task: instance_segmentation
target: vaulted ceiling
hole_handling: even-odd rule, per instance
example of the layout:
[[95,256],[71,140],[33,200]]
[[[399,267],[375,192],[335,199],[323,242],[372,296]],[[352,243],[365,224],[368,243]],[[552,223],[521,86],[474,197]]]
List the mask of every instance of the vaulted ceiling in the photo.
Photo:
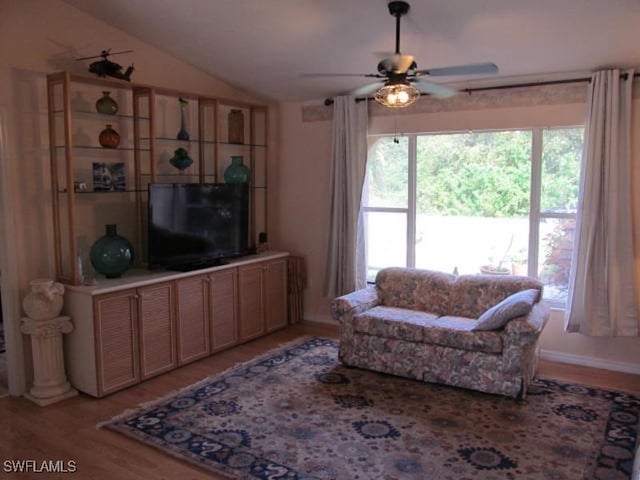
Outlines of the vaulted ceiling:
[[[395,19],[389,13],[385,0],[64,0],[69,3],[201,69],[257,95],[279,101],[312,101],[348,92],[369,83],[371,79],[356,77],[304,77],[310,73],[375,73],[378,61],[392,53],[395,46]],[[605,67],[640,67],[640,0],[409,0],[410,12],[402,18],[401,52],[414,55],[420,69],[491,61],[499,66],[499,73],[490,77],[441,77],[437,82],[455,85],[507,83],[524,79],[542,80],[568,77]]]

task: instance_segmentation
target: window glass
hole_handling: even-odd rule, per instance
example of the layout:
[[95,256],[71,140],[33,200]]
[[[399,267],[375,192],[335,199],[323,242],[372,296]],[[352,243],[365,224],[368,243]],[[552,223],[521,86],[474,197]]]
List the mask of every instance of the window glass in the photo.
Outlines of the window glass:
[[406,267],[407,250],[406,245],[407,217],[406,213],[382,212],[368,211],[364,213],[367,268],[367,281],[374,281],[376,273],[382,268],[394,266]]
[[545,285],[544,297],[556,303],[566,303],[567,297],[576,222],[574,218],[546,218],[541,221],[540,228],[538,277]]
[[583,131],[581,127],[411,135],[400,137],[397,144],[392,137],[376,139],[369,153],[364,200],[368,279],[373,280],[379,269],[388,266],[404,266],[470,274],[537,275],[545,284],[545,298],[560,306],[566,302],[573,247],[580,174]]
[[506,218],[475,216],[456,216],[422,215],[418,214],[416,221],[416,267],[453,273],[468,274],[486,273],[493,274],[526,274],[528,231],[528,219],[519,217]]
[[545,298],[559,305],[566,303],[574,240],[579,189],[581,158],[583,143],[583,128],[560,128],[543,130],[541,173],[541,217],[539,236],[538,264],[537,268],[538,276],[545,284]]
[[393,137],[384,137],[377,140],[369,150],[366,181],[363,196],[363,205],[374,207],[407,207],[408,199],[408,137],[399,137],[396,144]]
[[464,273],[491,273],[512,274],[512,261],[516,255],[526,258],[528,239],[528,219],[530,194],[531,150],[531,131],[502,131],[418,136],[417,140],[416,241],[416,267]]
[[545,130],[543,134],[541,188],[541,212],[575,212],[577,207],[579,186],[581,158],[583,139],[583,128],[564,128],[560,129]]

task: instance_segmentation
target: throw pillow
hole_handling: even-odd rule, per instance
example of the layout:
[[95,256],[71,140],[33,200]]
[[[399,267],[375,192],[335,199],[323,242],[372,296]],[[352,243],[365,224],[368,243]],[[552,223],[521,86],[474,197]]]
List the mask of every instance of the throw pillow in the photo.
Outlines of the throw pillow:
[[528,314],[532,307],[539,293],[538,289],[528,289],[514,294],[508,297],[496,305],[485,311],[477,320],[472,330],[473,331],[497,330],[505,326],[507,322],[514,318]]

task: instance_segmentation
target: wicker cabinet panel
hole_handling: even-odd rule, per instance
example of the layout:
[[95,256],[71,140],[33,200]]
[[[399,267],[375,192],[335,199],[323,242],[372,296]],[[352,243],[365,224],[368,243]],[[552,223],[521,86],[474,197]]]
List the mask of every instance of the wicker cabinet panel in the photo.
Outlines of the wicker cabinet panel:
[[269,332],[286,326],[288,317],[287,290],[287,261],[284,259],[270,262],[265,265],[264,271],[265,279],[264,283],[265,293],[265,321],[266,331]]
[[255,264],[257,265],[243,266],[238,269],[239,314],[239,336],[240,340],[247,340],[262,335],[265,330],[264,326],[263,271],[263,264]]
[[238,339],[237,302],[237,273],[236,269],[231,269],[210,274],[210,313],[211,335],[211,350],[214,351],[229,347],[237,343]]
[[94,298],[94,317],[96,336],[96,363],[98,371],[98,395],[104,395],[137,383],[140,381],[138,362],[138,349],[136,295],[135,290],[126,290],[117,293],[100,295]]
[[187,278],[176,281],[177,305],[176,323],[177,327],[177,360],[179,365],[183,365],[204,357],[210,353],[210,331],[208,313],[208,290],[209,280],[206,275],[200,275],[195,277]]
[[138,289],[139,326],[140,334],[140,356],[141,378],[146,379],[177,367],[175,348],[174,319],[174,284],[169,282],[145,287]]

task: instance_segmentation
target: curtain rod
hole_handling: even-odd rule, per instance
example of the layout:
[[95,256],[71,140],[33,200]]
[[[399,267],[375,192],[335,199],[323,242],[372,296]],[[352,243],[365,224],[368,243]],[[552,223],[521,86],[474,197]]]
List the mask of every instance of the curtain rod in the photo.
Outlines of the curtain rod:
[[[554,85],[559,84],[578,83],[585,82],[590,83],[592,77],[582,77],[580,78],[558,80],[512,84],[495,86],[461,89],[460,92],[470,94],[474,92],[494,90],[498,90],[516,88],[522,88],[538,86]],[[334,100],[328,97],[324,102],[325,107],[333,104]],[[356,102],[366,101],[373,97],[363,97],[361,98],[356,98]],[[628,73],[624,73],[619,76],[626,81],[628,78]],[[633,78],[640,77],[640,73],[634,73]],[[421,96],[429,95],[425,93],[421,93]]]

